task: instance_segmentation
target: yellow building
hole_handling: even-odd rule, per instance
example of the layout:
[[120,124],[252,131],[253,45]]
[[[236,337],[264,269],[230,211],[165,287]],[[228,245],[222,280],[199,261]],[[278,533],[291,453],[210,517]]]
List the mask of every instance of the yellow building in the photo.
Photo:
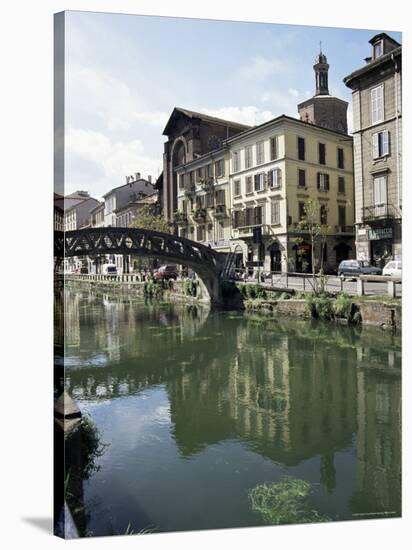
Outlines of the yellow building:
[[[231,155],[230,185],[232,196],[232,240],[237,241],[242,250],[243,262],[262,262],[265,271],[311,271],[311,246],[309,233],[303,230],[299,222],[304,217],[306,201],[310,199],[315,201],[317,220],[322,226],[323,239],[318,238],[317,249],[323,246],[324,270],[334,270],[340,261],[354,256],[354,207],[352,138],[347,135],[283,115],[273,120],[244,132],[226,141]],[[315,249],[315,256],[320,261],[321,251]]]
[[335,272],[341,260],[355,257],[354,220],[353,139],[347,133],[347,102],[330,95],[328,88],[328,63],[325,55],[321,51],[314,63],[316,94],[298,105],[299,119],[283,115],[260,125],[245,129],[221,141],[218,148],[189,162],[183,163],[175,169],[178,180],[178,208],[173,217],[181,236],[207,244],[222,251],[234,253],[236,266],[254,272],[257,267],[266,271],[312,271],[311,241],[309,232],[303,230],[300,222],[305,215],[305,207],[309,198],[314,201],[316,222],[321,224],[323,238],[316,239],[315,248],[316,271],[323,265],[325,272]]

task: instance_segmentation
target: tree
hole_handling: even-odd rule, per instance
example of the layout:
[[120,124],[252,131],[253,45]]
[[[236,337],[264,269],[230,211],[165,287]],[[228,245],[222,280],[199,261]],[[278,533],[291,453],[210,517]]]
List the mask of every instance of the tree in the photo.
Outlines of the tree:
[[[323,277],[324,246],[326,242],[326,233],[328,226],[326,221],[327,217],[327,209],[326,205],[320,204],[318,200],[312,199],[307,199],[305,202],[303,210],[304,210],[303,216],[298,223],[298,226],[301,231],[306,231],[309,235],[311,243],[311,256],[312,270],[313,288],[316,294],[318,290],[316,279],[316,264],[320,266],[319,272]],[[298,243],[303,241],[302,237],[294,240]],[[316,257],[317,248],[320,252],[320,258]],[[324,287],[323,280],[321,282],[321,290],[323,291]],[[320,241],[320,247],[316,246]]]
[[167,233],[171,233],[171,225],[162,215],[158,214],[156,210],[153,206],[149,205],[145,205],[138,210],[136,215],[133,221],[131,222],[130,227],[140,228]]

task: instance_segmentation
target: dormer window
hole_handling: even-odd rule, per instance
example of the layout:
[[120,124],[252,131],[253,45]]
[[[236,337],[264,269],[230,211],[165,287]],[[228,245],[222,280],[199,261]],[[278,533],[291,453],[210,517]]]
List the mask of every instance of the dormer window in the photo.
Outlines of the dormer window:
[[373,47],[373,58],[374,60],[378,58],[383,55],[383,40],[380,40],[374,44]]

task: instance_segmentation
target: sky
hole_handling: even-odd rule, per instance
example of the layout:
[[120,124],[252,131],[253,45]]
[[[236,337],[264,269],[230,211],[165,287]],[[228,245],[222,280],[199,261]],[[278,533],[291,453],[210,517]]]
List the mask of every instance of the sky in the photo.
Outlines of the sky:
[[[364,64],[364,58],[370,55],[369,38],[384,29],[364,30],[175,18],[84,12],[66,12],[65,79],[65,189],[67,193],[82,189],[99,199],[110,189],[126,182],[125,176],[140,172],[144,178],[151,175],[155,180],[162,170],[163,145],[166,139],[162,132],[174,107],[178,106],[250,125],[259,124],[283,114],[297,117],[297,104],[313,95],[315,86],[313,64],[321,44],[329,64],[329,91],[333,95],[351,102],[351,91],[341,82],[344,77]],[[386,31],[400,43],[402,33]],[[351,105],[348,112],[349,129],[353,126]]]

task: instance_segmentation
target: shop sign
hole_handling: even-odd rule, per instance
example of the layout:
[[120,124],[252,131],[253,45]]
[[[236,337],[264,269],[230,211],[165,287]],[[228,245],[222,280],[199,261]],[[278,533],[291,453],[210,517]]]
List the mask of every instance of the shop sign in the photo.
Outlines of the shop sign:
[[369,240],[391,239],[393,234],[391,226],[387,228],[386,228],[369,229]]

